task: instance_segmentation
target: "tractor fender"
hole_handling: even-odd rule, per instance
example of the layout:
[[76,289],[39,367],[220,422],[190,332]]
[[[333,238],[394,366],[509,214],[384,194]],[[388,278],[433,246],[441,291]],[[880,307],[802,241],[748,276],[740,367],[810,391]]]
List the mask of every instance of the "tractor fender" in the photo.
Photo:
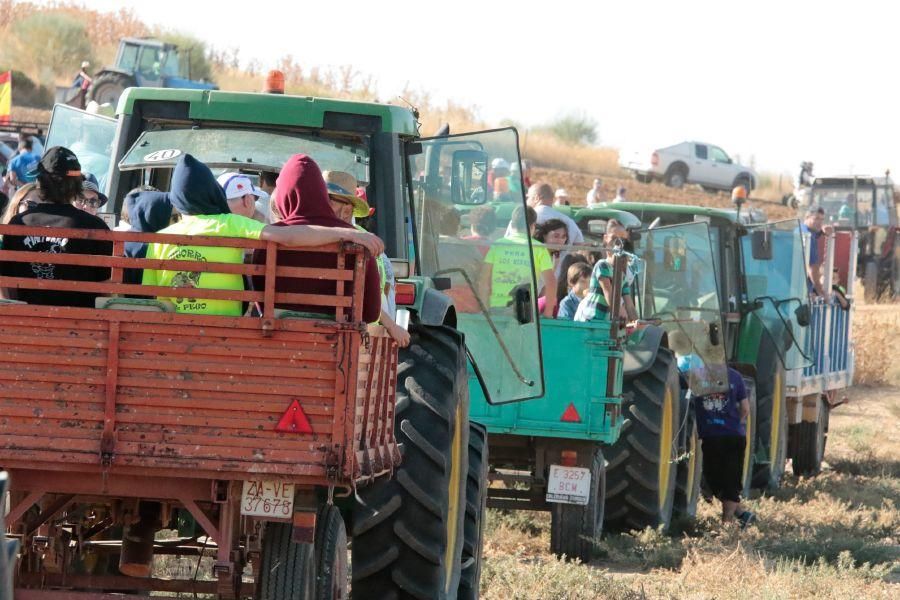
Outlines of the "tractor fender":
[[456,314],[456,310],[450,297],[440,291],[430,288],[424,290],[422,302],[419,311],[419,320],[423,325],[432,326],[436,326],[447,325],[455,328],[457,323]]
[[104,74],[110,72],[120,74],[129,78],[134,82],[134,73],[128,70],[119,68],[112,66],[105,67],[94,75],[95,80]]
[[661,327],[650,325],[640,331],[640,335],[630,337],[623,349],[623,373],[627,380],[647,370],[653,365],[660,347],[668,347],[667,333]]

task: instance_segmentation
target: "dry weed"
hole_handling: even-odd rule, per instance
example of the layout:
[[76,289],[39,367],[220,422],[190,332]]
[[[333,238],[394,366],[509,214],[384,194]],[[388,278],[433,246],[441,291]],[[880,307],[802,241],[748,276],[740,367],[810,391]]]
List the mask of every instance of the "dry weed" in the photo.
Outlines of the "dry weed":
[[[855,383],[867,385],[900,385],[900,321],[900,307],[893,305],[858,305],[854,316],[853,333],[855,344],[856,362]],[[863,294],[857,294],[860,298]]]

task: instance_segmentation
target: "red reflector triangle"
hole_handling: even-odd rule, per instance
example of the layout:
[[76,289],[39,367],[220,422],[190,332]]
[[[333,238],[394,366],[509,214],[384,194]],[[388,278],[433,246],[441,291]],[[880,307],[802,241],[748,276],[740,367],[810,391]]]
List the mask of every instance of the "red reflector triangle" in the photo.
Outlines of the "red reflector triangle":
[[280,432],[293,433],[314,433],[308,419],[298,401],[294,399],[279,421],[275,429]]
[[581,423],[581,418],[573,403],[570,403],[562,415],[560,420],[563,422]]

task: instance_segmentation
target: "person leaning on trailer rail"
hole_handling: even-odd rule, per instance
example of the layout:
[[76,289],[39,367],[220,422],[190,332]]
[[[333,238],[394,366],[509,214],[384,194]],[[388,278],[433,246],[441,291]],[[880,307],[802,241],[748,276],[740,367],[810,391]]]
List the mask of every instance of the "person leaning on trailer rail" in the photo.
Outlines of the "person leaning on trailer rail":
[[[588,294],[581,301],[576,312],[574,321],[609,320],[611,311],[610,302],[612,297],[615,254],[612,247],[620,241],[627,241],[629,236],[626,228],[614,218],[607,223],[607,229],[604,239],[604,244],[607,248],[606,257],[597,261],[593,268]],[[627,269],[622,278],[621,289],[621,303],[618,309],[618,314],[630,321],[636,320],[638,316],[631,295],[631,286],[634,280],[634,274]]]
[[[208,167],[189,154],[181,156],[173,171],[169,200],[182,217],[180,221],[159,232],[163,234],[234,237],[276,242],[284,246],[295,247],[319,246],[344,241],[358,243],[374,254],[382,253],[384,246],[380,239],[371,234],[350,229],[341,229],[311,225],[296,225],[285,227],[267,225],[244,216],[232,214],[226,201],[225,194]],[[244,289],[243,277],[236,274],[146,269],[143,275],[143,285],[190,287],[239,291]],[[181,260],[243,264],[243,248],[184,246],[176,244],[153,243],[148,246],[147,259]],[[174,302],[178,312],[232,316],[241,316],[242,302],[213,299],[164,298]]]
[[822,266],[824,257],[820,256],[819,239],[822,235],[831,236],[834,229],[829,225],[824,225],[825,213],[823,208],[816,206],[812,206],[807,209],[803,222],[799,225],[802,234],[809,234],[809,259],[806,266],[808,287],[810,294],[822,298],[826,297],[823,285],[823,279]]
[[[83,180],[79,160],[69,149],[57,146],[49,149],[37,165],[34,173],[38,184],[36,201],[25,210],[11,217],[8,224],[36,227],[109,230],[104,221],[73,206],[82,192]],[[3,250],[9,250],[53,254],[112,255],[113,242],[81,239],[72,239],[50,235],[35,235],[23,236],[6,234],[3,241]],[[1,261],[0,274],[7,277],[98,282],[107,280],[110,276],[110,268],[33,262],[29,263]],[[6,288],[3,295],[7,298],[40,305],[57,305],[93,308],[97,294],[85,292]]]

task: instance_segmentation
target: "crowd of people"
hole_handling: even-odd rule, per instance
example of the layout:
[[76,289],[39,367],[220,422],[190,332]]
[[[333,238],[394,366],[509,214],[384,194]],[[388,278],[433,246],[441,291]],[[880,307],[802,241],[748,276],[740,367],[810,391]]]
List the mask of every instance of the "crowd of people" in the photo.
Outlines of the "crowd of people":
[[[370,215],[368,203],[356,193],[355,179],[349,173],[322,173],[310,156],[293,155],[278,175],[264,173],[258,186],[242,173],[225,173],[217,180],[209,168],[187,153],[180,158],[173,171],[169,191],[163,192],[144,185],[126,194],[122,219],[133,232],[231,237],[271,241],[290,248],[318,246],[344,241],[360,244],[372,253],[366,268],[362,318],[369,323],[380,322],[402,347],[408,344],[410,335],[393,320],[393,278],[381,239],[353,225],[353,217]],[[83,172],[77,156],[65,147],[50,148],[26,174],[33,180],[18,187],[3,216],[4,225],[108,230],[106,222],[95,214],[107,201],[93,177]],[[123,281],[151,286],[239,290],[265,285],[261,277],[246,281],[241,275],[210,272],[127,269]],[[265,262],[264,250],[247,257],[241,248],[129,242],[124,253],[130,257],[242,264],[248,259],[260,264]],[[6,233],[2,241],[2,249],[55,254],[112,255],[113,245],[108,241]],[[9,277],[101,282],[110,279],[110,268],[31,262],[0,261],[0,274]],[[78,291],[59,291],[7,287],[2,290],[4,298],[33,304],[94,307],[97,294]],[[249,310],[241,302],[217,299],[166,298],[177,312],[239,316]],[[334,283],[321,280],[278,278],[275,283],[277,292],[335,294]],[[279,265],[330,268],[337,266],[333,255],[285,251],[278,253]],[[278,308],[333,319],[335,314],[324,314],[321,307],[289,303]],[[270,199],[264,188],[276,182],[280,192]]]

